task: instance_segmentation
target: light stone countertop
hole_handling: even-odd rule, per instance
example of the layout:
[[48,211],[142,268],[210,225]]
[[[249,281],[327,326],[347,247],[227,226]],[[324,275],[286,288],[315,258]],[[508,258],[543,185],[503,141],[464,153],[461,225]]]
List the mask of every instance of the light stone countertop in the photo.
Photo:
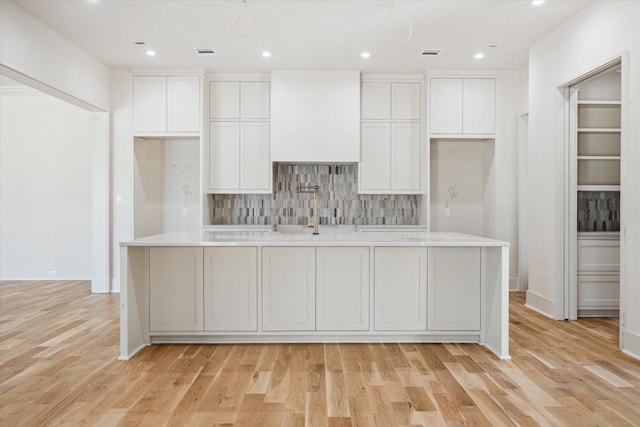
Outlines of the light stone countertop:
[[413,232],[391,231],[361,232],[332,232],[320,228],[320,235],[312,235],[310,229],[299,229],[304,231],[294,232],[218,231],[187,234],[188,233],[173,233],[151,236],[120,243],[120,246],[289,246],[398,246],[431,247],[508,247],[510,243],[477,236],[450,232]]

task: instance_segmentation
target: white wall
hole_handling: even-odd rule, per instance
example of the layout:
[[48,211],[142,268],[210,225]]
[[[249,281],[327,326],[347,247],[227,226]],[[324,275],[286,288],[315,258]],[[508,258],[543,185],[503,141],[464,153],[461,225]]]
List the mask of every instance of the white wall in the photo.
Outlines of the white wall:
[[495,189],[495,239],[508,241],[510,245],[509,252],[510,261],[509,265],[510,289],[515,291],[518,287],[519,250],[518,219],[518,140],[517,136],[518,116],[518,108],[520,101],[519,83],[521,75],[515,71],[502,71],[497,74],[496,95],[496,138],[494,159]]
[[119,242],[133,240],[133,180],[132,176],[134,155],[133,154],[132,121],[133,114],[131,104],[132,82],[130,73],[128,69],[112,69],[110,82],[111,94],[111,154],[111,196],[112,200],[111,223],[112,236],[111,255],[112,262],[111,269],[112,282],[111,287],[114,292],[120,292],[120,249]]
[[[494,199],[489,193],[494,192],[492,187],[487,188],[490,170],[486,168],[484,156],[486,142],[481,140],[456,140],[443,139],[439,140],[431,140],[431,162],[430,166],[431,186],[431,231],[451,231],[488,237],[492,237],[491,230],[487,230],[486,222],[490,212],[485,212],[486,199]],[[447,189],[451,186],[455,186],[456,197],[448,202],[450,216],[446,216],[444,211],[448,196]]]
[[0,95],[0,215],[0,277],[4,280],[32,280],[53,279],[48,274],[50,270],[58,270],[57,279],[92,279],[91,243],[92,205],[92,145],[93,113],[24,86],[2,87]]
[[563,173],[562,143],[562,117],[558,117],[561,103],[557,88],[575,79],[621,54],[628,53],[628,67],[622,71],[629,77],[628,98],[629,108],[626,150],[623,154],[622,179],[623,226],[621,242],[621,308],[623,312],[621,342],[623,349],[640,357],[640,263],[636,262],[640,255],[640,222],[631,218],[640,218],[640,193],[636,190],[640,179],[640,168],[636,167],[640,159],[640,50],[640,1],[599,1],[592,4],[530,48],[529,85],[529,141],[528,145],[529,201],[529,213],[528,228],[535,239],[529,239],[529,288],[527,304],[551,316],[557,316],[558,310],[557,284],[562,280],[563,244],[558,226],[562,223],[560,196],[563,183],[560,178]]
[[39,82],[44,87],[37,87],[41,90],[48,88],[57,92],[56,96],[89,109],[107,111],[109,106],[109,70],[105,65],[26,12],[11,1],[3,0],[0,4],[0,62],[3,72],[13,78],[19,80],[22,75]]
[[199,138],[184,139],[136,138],[134,142],[135,163],[134,168],[134,238],[173,232],[191,233],[200,231],[202,227],[199,220],[200,203],[199,184]]

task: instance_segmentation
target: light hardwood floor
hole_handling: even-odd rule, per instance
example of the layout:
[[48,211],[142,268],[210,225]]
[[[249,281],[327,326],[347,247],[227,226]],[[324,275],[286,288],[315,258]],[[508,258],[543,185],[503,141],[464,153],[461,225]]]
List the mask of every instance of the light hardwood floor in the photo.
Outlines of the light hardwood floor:
[[141,425],[148,426],[433,426],[437,425],[524,426],[640,426],[640,362],[617,352],[618,319],[590,319],[573,322],[554,322],[523,307],[523,294],[511,295],[510,338],[512,361],[501,361],[480,345],[432,344],[173,345],[149,346],[129,362],[117,361],[119,340],[119,295],[91,295],[88,282],[7,282],[0,284],[0,426],[70,425],[75,426]]

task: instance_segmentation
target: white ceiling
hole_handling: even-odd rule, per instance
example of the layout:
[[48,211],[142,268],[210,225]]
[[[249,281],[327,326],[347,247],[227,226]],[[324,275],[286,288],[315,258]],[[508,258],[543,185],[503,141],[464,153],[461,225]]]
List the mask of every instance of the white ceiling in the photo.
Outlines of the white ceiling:
[[[18,5],[111,67],[163,67],[203,68],[211,72],[266,72],[273,69],[355,69],[371,73],[421,73],[428,69],[517,70],[528,64],[528,47],[585,7],[590,1],[548,0],[541,6],[533,6],[529,0],[501,0],[395,1],[377,0],[334,1],[330,0],[246,0],[198,0],[97,0],[15,0]],[[443,54],[437,58],[423,58],[420,52],[428,48],[443,48]],[[198,57],[193,48],[214,48],[216,56]],[[157,50],[156,57],[146,57],[145,48]],[[478,50],[485,53],[485,59],[477,60],[472,57]],[[405,43],[397,40],[408,38],[409,20],[412,31],[411,39]],[[359,54],[366,49],[372,57],[364,60]],[[262,50],[272,51],[272,58],[261,57]],[[147,47],[135,46],[136,41],[146,41]],[[251,33],[252,21],[256,25]]]

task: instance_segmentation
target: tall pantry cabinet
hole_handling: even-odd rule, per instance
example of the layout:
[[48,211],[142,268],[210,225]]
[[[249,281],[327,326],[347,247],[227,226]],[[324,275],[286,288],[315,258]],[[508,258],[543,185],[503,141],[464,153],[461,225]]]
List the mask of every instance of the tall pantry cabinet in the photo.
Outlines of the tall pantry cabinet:
[[618,64],[583,82],[571,87],[571,145],[570,150],[572,187],[575,191],[571,206],[572,227],[575,232],[575,280],[577,292],[577,317],[606,316],[619,316],[620,215],[621,109],[621,79]]

